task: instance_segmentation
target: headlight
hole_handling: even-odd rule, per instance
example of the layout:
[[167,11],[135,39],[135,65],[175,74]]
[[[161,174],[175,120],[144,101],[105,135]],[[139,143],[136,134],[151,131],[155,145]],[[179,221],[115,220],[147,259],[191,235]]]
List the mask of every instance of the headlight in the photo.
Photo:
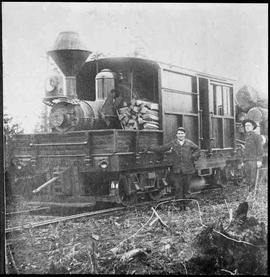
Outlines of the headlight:
[[103,168],[101,169],[106,169],[108,166],[108,161],[107,160],[103,160],[99,162],[99,167]]
[[24,165],[21,161],[17,161],[15,164],[16,168],[19,170],[21,170],[22,169]]

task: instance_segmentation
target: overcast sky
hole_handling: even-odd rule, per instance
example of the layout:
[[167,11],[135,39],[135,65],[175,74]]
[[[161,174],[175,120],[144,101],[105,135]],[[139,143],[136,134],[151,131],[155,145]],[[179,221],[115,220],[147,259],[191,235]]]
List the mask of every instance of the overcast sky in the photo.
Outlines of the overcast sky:
[[253,4],[169,3],[75,3],[63,2],[59,3],[45,2],[2,2],[3,89],[4,111],[12,115],[17,122],[21,123],[27,133],[32,130],[42,106],[41,100],[45,93],[44,82],[48,72],[46,53],[52,46],[59,33],[63,31],[77,31],[89,50],[102,52],[108,54],[121,56],[129,54],[137,48],[141,48],[141,53],[146,57],[209,73],[232,78],[236,80],[236,89],[246,84],[251,85],[268,98],[268,4]]

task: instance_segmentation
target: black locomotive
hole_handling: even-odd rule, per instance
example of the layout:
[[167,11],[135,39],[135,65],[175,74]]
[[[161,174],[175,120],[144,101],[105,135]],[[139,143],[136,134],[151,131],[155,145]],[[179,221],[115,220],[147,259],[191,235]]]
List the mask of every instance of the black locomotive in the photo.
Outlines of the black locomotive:
[[[132,57],[121,57],[103,58],[86,61],[90,53],[82,45],[76,32],[61,32],[52,50],[48,52],[65,76],[65,81],[62,85],[57,76],[52,76],[48,79],[44,103],[50,107],[49,119],[51,131],[46,133],[17,135],[14,139],[14,162],[21,167],[20,172],[15,178],[17,187],[23,186],[33,199],[47,203],[83,203],[87,205],[100,201],[107,201],[125,204],[137,202],[139,198],[158,199],[173,192],[168,177],[171,165],[170,152],[163,154],[142,151],[150,145],[160,145],[174,138],[177,127],[182,126],[186,129],[188,138],[200,146],[201,150],[200,158],[196,162],[197,178],[204,178],[209,185],[215,185],[237,179],[240,160],[240,153],[236,143],[234,92],[233,80],[211,75],[156,61]],[[119,110],[119,119],[122,123],[122,129],[108,129],[100,113],[104,101],[112,89],[122,90],[125,104]],[[129,112],[130,121],[126,123],[128,112],[121,114],[121,109]],[[141,113],[145,107],[149,113]]]

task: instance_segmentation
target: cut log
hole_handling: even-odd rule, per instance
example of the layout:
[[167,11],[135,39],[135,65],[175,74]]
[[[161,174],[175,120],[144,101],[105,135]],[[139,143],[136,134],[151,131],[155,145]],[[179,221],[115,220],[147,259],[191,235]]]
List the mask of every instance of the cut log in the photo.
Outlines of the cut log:
[[145,123],[143,125],[144,129],[159,129],[159,126],[150,122]]
[[137,99],[136,102],[137,105],[145,104],[143,105],[146,106],[150,109],[154,110],[158,110],[159,108],[159,104],[157,103],[150,102],[142,100]]
[[247,119],[247,113],[241,112],[237,115],[237,120],[238,122],[242,122],[243,120]]
[[148,110],[149,109],[142,104],[140,107],[140,112],[141,114],[145,114]]
[[147,113],[154,116],[159,117],[159,112],[155,110],[148,110]]
[[149,113],[145,113],[147,114],[142,115],[142,118],[146,120],[148,120],[159,121],[159,117],[151,114]]
[[119,114],[119,119],[122,120],[127,117],[126,114]]
[[130,119],[127,124],[126,127],[127,125],[128,129],[132,129],[137,130],[139,127],[137,121],[133,119]]
[[123,108],[119,108],[118,110],[120,114],[129,113],[130,112],[130,108],[128,107],[121,107]]
[[237,104],[241,109],[242,111],[246,112],[250,109],[256,106],[258,106],[264,108],[268,108],[268,103],[267,99],[264,99],[258,91],[253,88],[249,86],[246,85],[241,88],[240,88],[236,94],[236,98]]
[[122,118],[121,121],[122,124],[125,125],[129,122],[129,118],[126,116]]
[[141,124],[145,123],[145,120],[142,119],[142,117],[138,116],[137,120],[139,124]]
[[248,112],[247,115],[248,119],[250,119],[256,122],[262,122],[268,120],[268,109],[264,109],[259,107],[253,107],[255,108],[251,108]]
[[140,111],[140,107],[138,106],[134,106],[133,109],[134,112],[137,113]]

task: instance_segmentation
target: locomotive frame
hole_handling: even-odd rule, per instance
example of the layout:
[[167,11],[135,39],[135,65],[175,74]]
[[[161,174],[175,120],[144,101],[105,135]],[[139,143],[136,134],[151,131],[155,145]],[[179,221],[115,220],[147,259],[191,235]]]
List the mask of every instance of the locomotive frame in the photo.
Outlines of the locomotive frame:
[[[235,143],[235,121],[233,80],[151,60],[129,57],[121,58],[104,58],[83,63],[72,78],[68,77],[67,82],[74,81],[71,85],[73,91],[62,95],[47,96],[44,101],[54,106],[53,100],[68,102],[75,104],[84,101],[95,108],[100,107],[104,101],[107,93],[100,97],[97,91],[96,75],[104,69],[108,68],[114,72],[122,72],[126,75],[130,85],[131,99],[136,90],[142,94],[138,98],[159,104],[159,130],[149,130],[99,129],[100,118],[96,112],[94,124],[91,120],[91,130],[78,130],[37,134],[25,134],[17,135],[14,139],[14,159],[22,168],[16,178],[18,187],[23,183],[27,183],[28,196],[45,204],[63,205],[67,203],[93,205],[98,201],[106,201],[120,203],[126,205],[136,202],[140,198],[149,198],[156,200],[165,195],[172,193],[172,189],[167,177],[172,165],[170,152],[162,154],[142,151],[150,145],[160,145],[174,138],[177,127],[182,126],[187,130],[187,137],[200,146],[201,150],[200,158],[194,163],[198,176],[206,178],[209,183],[214,184],[235,178],[241,155]],[[73,50],[67,48],[64,57],[68,60],[64,68],[65,72],[69,70],[67,65],[71,66],[68,53]],[[62,71],[64,66],[59,66]]]

